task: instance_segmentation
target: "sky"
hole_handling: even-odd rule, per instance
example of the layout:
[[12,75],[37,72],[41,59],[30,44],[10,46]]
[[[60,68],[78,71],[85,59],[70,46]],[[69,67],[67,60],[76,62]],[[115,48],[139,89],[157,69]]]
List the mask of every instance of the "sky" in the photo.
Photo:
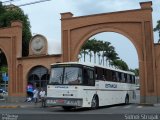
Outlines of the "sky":
[[[60,17],[61,19],[60,13],[71,12],[76,16],[83,16],[93,14],[105,13],[112,12],[128,10],[135,9],[139,9],[140,7],[139,2],[141,2],[152,1],[153,5],[152,4],[153,12],[153,27],[155,27],[158,19],[159,21],[160,19],[160,0],[53,0],[45,2],[21,7],[23,9],[24,13],[28,15],[31,25],[31,30],[33,35],[37,34],[41,34],[45,36],[48,40],[48,44],[49,54],[57,54],[61,53],[61,22]],[[94,36],[92,36],[98,39],[107,39],[115,48],[120,58],[127,62],[128,66],[131,68],[138,68],[138,58],[136,49],[130,41],[122,35],[114,33],[101,33]],[[40,1],[38,0],[14,0],[11,4],[19,5],[35,1]],[[156,43],[158,39],[158,34],[154,32],[154,42]],[[8,0],[1,0],[2,2]],[[117,43],[117,39],[119,40]]]

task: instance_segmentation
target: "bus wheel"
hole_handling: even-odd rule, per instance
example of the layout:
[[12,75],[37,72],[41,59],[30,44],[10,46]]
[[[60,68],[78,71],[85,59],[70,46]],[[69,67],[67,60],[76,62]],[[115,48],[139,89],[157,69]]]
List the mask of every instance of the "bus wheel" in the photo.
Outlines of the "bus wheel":
[[129,104],[129,97],[127,93],[125,100],[125,103],[126,105]]
[[92,99],[91,105],[91,109],[97,109],[99,105],[98,104],[98,98],[95,94],[94,97]]
[[69,111],[74,107],[70,106],[62,106],[62,107],[65,111]]

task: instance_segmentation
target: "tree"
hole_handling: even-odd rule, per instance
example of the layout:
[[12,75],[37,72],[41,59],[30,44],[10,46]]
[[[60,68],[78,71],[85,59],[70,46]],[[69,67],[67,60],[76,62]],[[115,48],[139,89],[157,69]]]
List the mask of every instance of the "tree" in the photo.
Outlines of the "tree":
[[[80,53],[81,56],[83,53],[84,58],[84,62],[85,62],[85,58],[87,54],[89,54],[90,60],[91,63],[92,52],[94,55],[94,63],[96,63],[96,59],[98,54],[99,65],[100,64],[102,63],[101,61],[103,60],[103,66],[104,64],[104,59],[105,57],[107,62],[108,60],[111,61],[118,59],[119,59],[118,55],[115,51],[115,49],[113,46],[112,47],[110,42],[104,42],[101,40],[97,40],[95,38],[88,40],[82,47]],[[100,59],[102,55],[102,60],[100,60]]]
[[83,54],[84,60],[85,63],[86,54],[88,54],[87,50],[89,46],[89,42],[86,42],[82,47],[80,51],[80,54]]
[[110,45],[106,47],[105,48],[104,56],[106,57],[106,65],[108,60],[110,66],[111,62],[116,60],[119,59],[118,54],[116,52],[114,47]]
[[[92,52],[94,55],[94,63],[96,63],[96,59],[98,56],[99,64],[101,64],[102,62],[100,61],[103,61],[103,65],[104,65],[104,59],[106,59],[106,66],[108,61],[110,66],[111,65],[115,66],[119,69],[126,70],[128,70],[128,65],[125,63],[127,62],[125,62],[119,58],[117,53],[116,53],[115,49],[111,44],[110,42],[104,42],[101,40],[97,40],[94,38],[89,40],[82,46],[79,56],[80,55],[81,57],[82,53],[84,57],[84,61],[85,63],[86,55],[88,55],[89,53],[90,61],[91,63]],[[100,60],[100,59],[102,55],[102,60]]]
[[29,20],[27,15],[25,15],[23,11],[19,7],[11,5],[9,6],[3,6],[1,2],[0,4],[0,27],[6,27],[10,26],[11,22],[11,21],[18,20],[22,21],[23,26],[22,33],[22,56],[27,56],[29,51],[29,42],[32,36],[31,33],[31,29],[29,28],[31,28]]
[[131,72],[135,73],[135,76],[139,76],[139,69],[137,68],[135,69],[130,69]]
[[[94,55],[94,63],[96,63],[96,57],[98,57],[99,63],[100,64],[102,63],[101,61],[103,61],[103,65],[104,65],[104,59],[106,59],[106,66],[108,61],[110,66],[111,65],[117,67],[119,69],[128,71],[129,69],[127,63],[123,61],[123,60],[119,58],[117,53],[116,53],[115,49],[111,44],[110,42],[104,42],[101,40],[97,40],[95,38],[88,40],[82,47],[80,53],[81,56],[83,53],[84,59],[84,61],[85,63],[86,55],[89,55],[90,59],[90,63],[91,62],[92,52]],[[102,55],[102,59],[100,62],[100,59]]]
[[158,42],[160,42],[160,19],[158,22],[157,20],[157,25],[154,29],[154,31],[158,31],[159,35],[159,39]]
[[129,69],[127,63],[120,59],[118,60],[111,61],[113,62],[111,64],[115,65],[117,67],[119,67],[117,68],[123,70],[128,71]]
[[93,54],[92,56],[93,46],[93,41],[92,40],[88,40],[87,42],[88,46],[88,52],[90,60],[91,63],[92,58]]
[[111,44],[110,42],[104,42],[101,47],[102,47],[102,61],[104,66],[104,59],[107,55],[107,51],[109,51]]
[[96,63],[96,52],[97,54],[100,50],[100,43],[101,42],[97,41],[95,38],[91,40],[92,42],[92,47],[93,45],[92,49],[94,56],[94,63]]
[[4,13],[5,9],[2,5],[2,2],[0,0],[0,15]]

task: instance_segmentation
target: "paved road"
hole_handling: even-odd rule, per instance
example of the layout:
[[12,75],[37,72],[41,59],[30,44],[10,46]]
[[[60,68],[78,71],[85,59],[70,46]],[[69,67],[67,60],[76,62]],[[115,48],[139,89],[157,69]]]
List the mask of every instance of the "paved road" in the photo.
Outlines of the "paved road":
[[[106,118],[106,117],[111,119],[114,120],[123,120],[127,118],[128,120],[127,116],[133,115],[135,115],[137,118],[139,115],[139,119],[137,120],[141,120],[140,117],[142,115],[155,115],[155,118],[159,118],[157,119],[151,119],[154,120],[160,120],[160,106],[155,107],[153,106],[143,106],[136,104],[130,104],[128,105],[115,105],[103,107],[100,108],[95,110],[86,109],[82,108],[70,111],[65,111],[61,108],[60,107],[40,108],[27,108],[1,109],[0,110],[1,115],[5,116],[6,115],[18,115],[19,117],[19,119],[17,120],[38,120],[48,120],[63,119],[67,120],[67,119],[71,120],[76,118],[76,120],[85,120],[85,118],[88,119],[96,120],[100,118],[102,119],[109,120],[104,118]],[[147,120],[151,120],[149,119],[144,119]],[[133,120],[135,119],[131,119],[129,120]],[[132,117],[134,116],[130,116]]]
[[81,108],[74,110],[69,111],[65,111],[60,107],[52,107],[42,108],[38,107],[32,108],[31,107],[25,108],[18,108],[6,109],[8,108],[2,109],[1,107],[0,112],[0,120],[11,120],[9,119],[5,119],[8,117],[16,117],[18,118],[13,120],[57,120],[160,120],[160,106],[143,106],[138,104],[139,102],[139,91],[136,92],[137,96],[137,101],[136,99],[135,104],[124,105],[124,104],[119,105],[115,105],[102,107],[98,109],[94,110],[87,109],[85,108]]

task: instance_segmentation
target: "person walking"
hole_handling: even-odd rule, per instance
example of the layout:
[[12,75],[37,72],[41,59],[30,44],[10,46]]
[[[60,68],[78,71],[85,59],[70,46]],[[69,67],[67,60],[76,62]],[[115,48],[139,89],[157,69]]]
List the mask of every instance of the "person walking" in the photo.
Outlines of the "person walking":
[[33,85],[32,84],[28,84],[27,87],[27,97],[25,102],[31,102],[33,98]]
[[34,103],[37,103],[38,101],[38,89],[36,87],[33,92],[33,95]]
[[45,107],[45,95],[46,93],[42,87],[41,90],[39,94],[41,99],[42,105],[42,107]]

